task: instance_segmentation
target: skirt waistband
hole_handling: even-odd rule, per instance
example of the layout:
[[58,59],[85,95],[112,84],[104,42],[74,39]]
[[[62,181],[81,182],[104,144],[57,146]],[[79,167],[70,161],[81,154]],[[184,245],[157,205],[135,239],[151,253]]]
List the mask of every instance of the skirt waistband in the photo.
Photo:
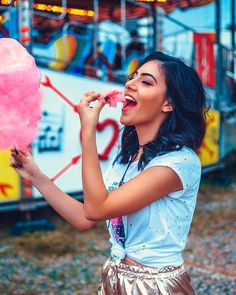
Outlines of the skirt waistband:
[[179,266],[167,266],[159,269],[159,268],[150,267],[142,265],[137,265],[139,266],[126,264],[122,262],[120,262],[117,266],[116,264],[111,257],[107,262],[109,263],[111,267],[118,268],[116,269],[120,272],[125,272],[131,276],[133,272],[135,275],[146,276],[156,276],[163,279],[168,278],[172,278],[178,276],[182,274],[186,271],[184,266],[183,264]]

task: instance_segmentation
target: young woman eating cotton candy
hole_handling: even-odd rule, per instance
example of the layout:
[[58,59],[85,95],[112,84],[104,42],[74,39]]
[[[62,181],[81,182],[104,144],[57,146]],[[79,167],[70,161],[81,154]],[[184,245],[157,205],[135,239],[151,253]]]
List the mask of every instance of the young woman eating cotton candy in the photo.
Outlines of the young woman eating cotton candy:
[[[64,193],[52,183],[48,177],[41,172],[32,159],[30,154],[12,150],[11,165],[24,177],[28,178],[57,212],[80,231],[84,231],[93,227],[97,221],[106,220],[111,242],[111,257],[105,262],[102,272],[102,280],[97,294],[115,295],[136,294],[194,294],[189,275],[185,269],[182,255],[193,216],[200,181],[201,167],[196,151],[201,144],[205,129],[205,118],[206,100],[203,86],[195,70],[178,59],[159,52],[153,52],[141,63],[125,84],[125,100],[120,121],[124,126],[120,150],[104,177],[101,172],[96,143],[96,128],[100,113],[106,103],[106,99],[100,99],[100,93],[90,92],[83,96],[78,107],[82,131],[82,173],[84,204]],[[94,107],[90,109],[90,103],[99,100]]]

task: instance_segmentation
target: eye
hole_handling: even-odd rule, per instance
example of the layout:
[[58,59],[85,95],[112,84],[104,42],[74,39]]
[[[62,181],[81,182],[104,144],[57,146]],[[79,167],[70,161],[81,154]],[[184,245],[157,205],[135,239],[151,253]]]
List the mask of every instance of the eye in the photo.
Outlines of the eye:
[[134,78],[134,74],[131,74],[127,77],[126,81],[129,81],[133,79]]
[[142,80],[142,83],[146,85],[153,85],[151,83],[145,80]]

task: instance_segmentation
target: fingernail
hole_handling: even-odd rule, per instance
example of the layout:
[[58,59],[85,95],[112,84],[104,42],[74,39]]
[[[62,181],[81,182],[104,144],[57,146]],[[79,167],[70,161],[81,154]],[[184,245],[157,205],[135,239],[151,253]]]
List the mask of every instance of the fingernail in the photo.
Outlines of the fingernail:
[[19,154],[18,150],[17,150],[15,146],[12,150],[12,152],[16,153],[14,154]]
[[20,164],[12,164],[12,167],[15,168],[22,168],[22,165]]

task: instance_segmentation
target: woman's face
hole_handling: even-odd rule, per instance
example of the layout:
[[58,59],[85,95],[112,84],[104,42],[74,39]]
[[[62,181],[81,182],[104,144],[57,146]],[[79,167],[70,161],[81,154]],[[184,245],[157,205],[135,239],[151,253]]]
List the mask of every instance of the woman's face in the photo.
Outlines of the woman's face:
[[150,61],[141,66],[132,76],[125,84],[125,95],[126,101],[122,109],[122,113],[120,121],[124,125],[135,125],[136,127],[141,126],[157,126],[158,122],[160,124],[165,118],[168,112],[172,111],[172,107],[166,98],[166,88],[164,72],[161,67],[161,62],[154,60],[156,61]]

